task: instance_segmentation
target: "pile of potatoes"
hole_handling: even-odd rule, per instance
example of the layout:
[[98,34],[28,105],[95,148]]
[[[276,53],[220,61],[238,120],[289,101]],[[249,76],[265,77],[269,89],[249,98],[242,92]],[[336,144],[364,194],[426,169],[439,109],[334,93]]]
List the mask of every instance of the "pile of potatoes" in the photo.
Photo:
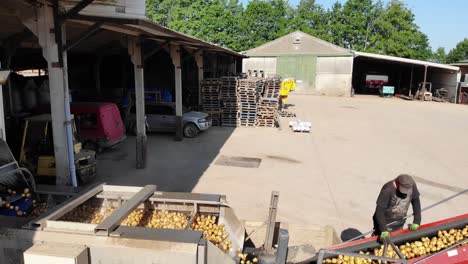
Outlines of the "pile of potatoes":
[[[187,227],[189,219],[192,215],[188,215],[179,212],[175,212],[143,209],[136,209],[128,217],[121,222],[122,226],[142,227],[168,229],[176,229],[181,230]],[[226,231],[224,224],[217,224],[217,217],[213,215],[197,215],[189,229],[203,232],[203,237],[211,242],[225,252],[232,248],[232,242],[228,239],[229,235]],[[99,224],[114,211],[111,209],[105,209],[98,207],[87,205],[82,205],[67,214],[60,220],[94,224]]]
[[254,255],[244,254],[242,253],[240,248],[237,250],[239,261],[240,264],[254,264],[259,262],[258,258]]
[[[6,201],[2,201],[0,204],[0,207],[3,207],[11,210],[15,210],[18,217],[19,216],[27,216],[27,212],[21,211],[19,207],[20,206],[15,206]],[[30,198],[31,200],[31,194],[29,188],[26,188],[21,191],[21,196],[26,199],[24,200],[27,202]],[[10,196],[14,196],[18,194],[19,194],[20,191],[17,192],[17,191],[10,189],[7,190],[7,191]],[[35,203],[34,199],[33,202]]]
[[108,216],[113,212],[113,209],[106,209],[89,205],[81,205],[68,213],[59,220],[64,221],[70,221],[75,222],[95,224],[99,224]]
[[[33,209],[29,215],[30,218],[36,218],[44,214],[48,211],[48,207],[46,202],[36,202],[34,199],[33,202]],[[26,216],[26,214],[23,214],[23,216]]]
[[[430,255],[453,245],[463,240],[468,237],[468,226],[461,229],[439,230],[437,237],[427,238],[429,237],[424,237],[420,240],[409,243],[408,242],[398,247],[400,251],[406,259],[410,259]],[[369,264],[380,263],[375,260],[340,255],[338,258],[326,259],[324,263],[353,264]],[[386,257],[391,258],[398,258],[397,253],[390,247],[388,247]],[[383,245],[379,248],[374,249],[373,255],[379,256],[383,256],[384,247]],[[358,252],[361,254],[370,255],[370,252]]]
[[203,237],[211,242],[225,252],[232,248],[232,242],[228,239],[229,235],[225,230],[225,224],[216,224],[217,220],[216,216],[212,215],[201,215],[196,217],[196,218],[192,224],[191,229],[194,230],[203,232]]
[[[173,229],[181,230],[186,228],[191,215],[187,215],[179,212],[175,212],[152,210],[134,210],[120,225],[129,226],[135,226],[152,228]],[[232,248],[232,242],[228,239],[229,235],[225,230],[224,224],[218,225],[216,216],[206,215],[197,215],[189,229],[203,232],[203,237],[211,242],[222,250],[227,251]]]
[[188,217],[182,213],[176,212],[163,211],[151,210],[141,210],[139,209],[134,211],[123,221],[122,221],[121,225],[126,226],[135,226],[152,228],[173,229],[183,229],[187,226],[188,222]]
[[16,195],[20,193],[23,198],[27,198],[27,199],[31,197],[31,193],[29,189],[30,188],[26,188],[22,190],[22,191],[10,189],[7,189],[7,193],[10,195]]

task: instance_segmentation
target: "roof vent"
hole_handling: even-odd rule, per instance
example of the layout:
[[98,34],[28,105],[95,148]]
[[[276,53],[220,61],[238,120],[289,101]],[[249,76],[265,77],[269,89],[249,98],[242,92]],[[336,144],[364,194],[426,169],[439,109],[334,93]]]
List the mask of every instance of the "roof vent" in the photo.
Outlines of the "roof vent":
[[296,37],[293,42],[293,44],[301,44],[301,38],[300,37]]

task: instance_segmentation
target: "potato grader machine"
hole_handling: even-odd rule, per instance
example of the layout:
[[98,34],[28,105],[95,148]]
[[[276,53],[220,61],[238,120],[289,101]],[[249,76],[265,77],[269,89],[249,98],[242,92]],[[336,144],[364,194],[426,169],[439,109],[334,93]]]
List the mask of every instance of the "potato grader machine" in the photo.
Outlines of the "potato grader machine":
[[33,199],[33,205],[30,209],[24,209],[20,215],[0,215],[0,263],[4,264],[23,263],[27,264],[60,263],[88,264],[175,263],[231,264],[238,263],[285,263],[285,259],[280,261],[279,257],[286,258],[287,238],[281,244],[276,244],[276,249],[271,248],[263,253],[251,249],[249,254],[244,253],[245,228],[243,223],[236,216],[223,195],[165,192],[159,192],[153,184],[141,187],[117,186],[102,184],[76,195],[49,210],[46,204]]

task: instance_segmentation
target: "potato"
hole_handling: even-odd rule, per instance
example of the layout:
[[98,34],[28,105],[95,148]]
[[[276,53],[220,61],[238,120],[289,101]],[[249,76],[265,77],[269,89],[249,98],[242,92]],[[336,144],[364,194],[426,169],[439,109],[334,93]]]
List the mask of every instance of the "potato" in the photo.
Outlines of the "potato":
[[[426,256],[446,248],[468,237],[468,225],[462,229],[439,230],[436,236],[431,238],[427,237],[423,237],[418,241],[410,242],[412,243],[406,242],[405,244],[398,246],[401,252],[406,259],[410,259],[422,256]],[[338,258],[333,258],[325,259],[323,263],[337,263],[352,264],[363,263],[376,264],[381,262],[363,258],[354,258],[347,256],[338,256]],[[378,256],[382,256],[384,247],[382,244],[380,247],[373,250],[373,255]],[[387,251],[387,257],[397,258],[397,254],[390,246]],[[367,255],[372,254],[369,252],[360,252],[358,253]]]

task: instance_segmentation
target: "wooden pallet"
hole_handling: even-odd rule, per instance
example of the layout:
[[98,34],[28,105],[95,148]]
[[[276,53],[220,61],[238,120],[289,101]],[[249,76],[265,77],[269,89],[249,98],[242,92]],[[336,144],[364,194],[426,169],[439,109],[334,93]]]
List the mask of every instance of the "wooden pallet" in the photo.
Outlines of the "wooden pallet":
[[202,103],[202,105],[205,109],[205,107],[210,108],[216,108],[220,109],[222,105],[221,102],[217,102],[217,103],[212,102],[210,103]]
[[258,103],[258,105],[257,105],[260,110],[260,108],[265,109],[270,109],[274,110],[278,109],[279,104],[278,106],[278,104],[262,103]]
[[205,91],[203,92],[202,93],[202,98],[219,98],[220,96],[220,95],[219,91]]
[[277,111],[278,107],[267,107],[260,105],[259,106],[258,104],[257,109],[259,112],[274,113]]
[[203,105],[221,105],[221,100],[211,100],[203,99],[202,102]]
[[256,127],[266,127],[275,128],[276,126],[276,124],[272,123],[274,124],[264,124],[260,123],[262,124],[256,124]]
[[216,84],[221,82],[222,80],[219,78],[208,78],[203,80],[202,79],[202,84]]
[[[220,111],[221,107],[220,95],[219,93],[220,87],[222,83],[220,79],[206,79],[201,81],[201,88],[202,92],[201,95],[202,107],[204,111],[209,113],[211,112],[215,112]],[[213,120],[213,125],[217,123],[216,117],[215,117],[211,120]]]
[[280,110],[278,114],[282,117],[296,117],[296,114],[295,113],[282,110],[281,112]]
[[240,126],[245,127],[254,127],[256,126],[256,122],[254,121],[248,121],[242,120],[238,120],[237,124]]
[[237,94],[235,92],[231,93],[220,92],[220,98],[223,99],[233,99],[234,97],[234,100],[237,96]]
[[221,117],[221,119],[224,121],[225,120],[236,119],[238,118],[237,113],[235,114],[227,114],[223,113]]
[[211,85],[213,84],[206,85],[208,84],[201,84],[201,87],[202,91],[219,91],[221,87],[221,84]]
[[245,120],[254,121],[258,118],[257,117],[255,114],[239,114],[237,118],[241,120]]
[[239,103],[238,101],[238,106],[248,108],[254,108],[256,109],[258,105],[256,102],[246,102],[240,101]]
[[[221,102],[217,102],[219,103],[205,103],[203,104],[203,108],[217,108],[219,110],[221,107]],[[214,110],[212,111],[216,111],[218,110]]]
[[271,79],[267,79],[265,82],[265,87],[263,93],[263,97],[266,98],[279,98],[280,94],[281,87],[281,83],[279,80]]

